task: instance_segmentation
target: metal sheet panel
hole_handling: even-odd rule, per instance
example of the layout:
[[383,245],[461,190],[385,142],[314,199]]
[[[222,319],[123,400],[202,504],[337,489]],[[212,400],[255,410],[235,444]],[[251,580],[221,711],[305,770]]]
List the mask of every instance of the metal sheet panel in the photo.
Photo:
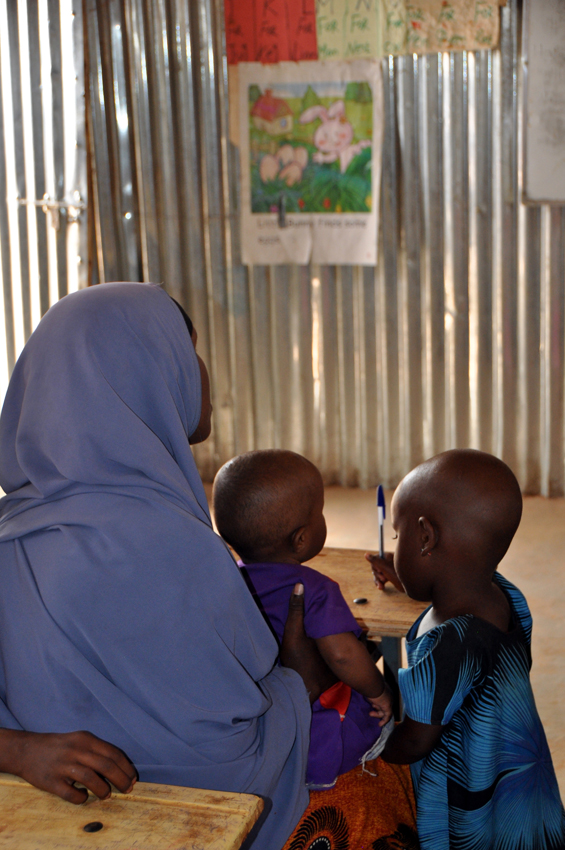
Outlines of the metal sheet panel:
[[471,446],[495,452],[512,464],[526,492],[564,494],[564,361],[565,209],[520,205],[520,67],[517,0],[503,7],[500,50],[383,59],[385,123],[378,267],[242,267],[239,257],[238,150],[229,141],[221,0],[86,0],[92,154],[97,177],[95,210],[100,279],[130,278],[161,281],[191,312],[200,336],[199,346],[211,369],[215,423],[212,440],[196,449],[198,465],[206,479],[231,455],[257,447],[282,446],[304,453],[320,466],[326,481],[351,485],[396,484],[402,475],[422,459],[452,446]]
[[84,128],[84,69],[82,4],[76,0],[0,0],[0,288],[3,293],[0,306],[0,399],[4,396],[10,372],[25,342],[49,306],[65,294],[87,284],[87,230],[85,226],[86,176],[86,154]]

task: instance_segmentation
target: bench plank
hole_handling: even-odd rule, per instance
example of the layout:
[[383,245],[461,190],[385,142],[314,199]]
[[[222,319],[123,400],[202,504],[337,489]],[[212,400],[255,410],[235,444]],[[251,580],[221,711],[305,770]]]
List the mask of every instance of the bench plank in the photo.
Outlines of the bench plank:
[[[115,791],[109,800],[101,801],[90,794],[85,804],[76,807],[9,774],[0,774],[0,849],[5,850],[135,850],[238,850],[263,809],[263,800],[253,795],[223,792],[138,782],[128,796]],[[102,822],[103,828],[96,832],[84,832],[84,826],[92,822]]]

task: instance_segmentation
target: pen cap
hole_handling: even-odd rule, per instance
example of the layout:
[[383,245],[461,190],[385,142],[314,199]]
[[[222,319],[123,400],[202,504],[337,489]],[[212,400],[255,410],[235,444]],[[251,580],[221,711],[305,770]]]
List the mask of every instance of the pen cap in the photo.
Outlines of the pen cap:
[[384,491],[382,485],[377,486],[377,506],[379,509],[379,518],[382,510],[382,518],[384,519],[386,515]]

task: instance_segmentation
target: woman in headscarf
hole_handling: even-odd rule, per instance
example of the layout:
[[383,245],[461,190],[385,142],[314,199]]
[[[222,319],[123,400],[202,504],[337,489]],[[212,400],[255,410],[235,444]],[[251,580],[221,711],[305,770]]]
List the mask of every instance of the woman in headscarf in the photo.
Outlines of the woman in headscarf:
[[179,309],[159,286],[118,283],[93,287],[64,298],[48,312],[29,341],[14,370],[0,422],[0,484],[6,493],[0,513],[0,643],[2,650],[0,689],[16,726],[41,733],[85,728],[128,753],[142,780],[260,794],[272,800],[272,810],[263,826],[257,847],[280,848],[309,801],[302,779],[311,711],[303,683],[295,672],[274,665],[278,649],[227,548],[212,529],[205,495],[187,438],[205,438],[209,432],[209,398],[201,390],[207,379]]
[[206,499],[189,444],[208,437],[211,411],[208,376],[180,310],[158,285],[113,282],[68,295],[49,310],[27,344],[14,370],[0,421],[0,485],[7,494],[0,504],[0,717],[6,727],[42,733],[85,729],[129,754],[141,780],[259,794],[268,800],[269,813],[253,846],[258,850],[279,850],[309,803],[304,779],[310,720],[309,699],[301,677],[292,670],[275,665],[278,649],[227,548],[212,529]]

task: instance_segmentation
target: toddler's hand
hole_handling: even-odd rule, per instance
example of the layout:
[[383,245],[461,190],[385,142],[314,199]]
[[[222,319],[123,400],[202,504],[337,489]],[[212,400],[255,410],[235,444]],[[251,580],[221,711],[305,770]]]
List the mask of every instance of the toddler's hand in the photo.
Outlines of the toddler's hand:
[[379,726],[383,727],[390,720],[393,715],[393,701],[391,691],[386,683],[383,692],[379,697],[373,698],[367,698],[373,709],[370,713],[370,716],[379,718]]
[[395,572],[393,562],[393,553],[386,552],[383,558],[376,554],[365,553],[365,557],[371,565],[375,583],[379,590],[384,590],[387,581],[391,582],[395,588],[401,592],[405,592],[403,587]]

